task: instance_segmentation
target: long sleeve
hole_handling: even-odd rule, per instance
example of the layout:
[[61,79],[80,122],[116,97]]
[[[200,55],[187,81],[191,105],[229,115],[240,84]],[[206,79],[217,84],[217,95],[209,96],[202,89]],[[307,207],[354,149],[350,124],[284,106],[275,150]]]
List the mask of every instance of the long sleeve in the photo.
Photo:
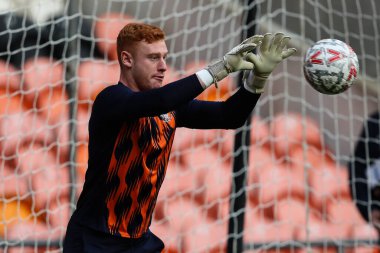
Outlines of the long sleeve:
[[97,114],[104,120],[111,121],[123,121],[142,117],[155,116],[173,111],[181,105],[187,103],[201,93],[203,89],[195,74],[174,82],[160,88],[142,92],[134,92],[124,85],[120,83],[105,89],[98,95],[94,103],[93,110],[98,110]]

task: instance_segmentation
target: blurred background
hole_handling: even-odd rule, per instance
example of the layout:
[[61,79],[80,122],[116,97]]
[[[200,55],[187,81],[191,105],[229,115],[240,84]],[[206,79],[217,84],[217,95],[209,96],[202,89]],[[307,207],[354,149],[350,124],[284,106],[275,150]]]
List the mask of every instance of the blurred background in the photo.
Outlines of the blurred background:
[[[325,0],[321,1],[273,0],[238,1],[226,0],[53,0],[0,0],[0,182],[0,247],[3,252],[60,252],[67,223],[83,185],[86,168],[88,136],[87,127],[93,101],[100,90],[117,82],[119,77],[115,39],[120,29],[129,22],[145,22],[159,26],[166,32],[169,55],[165,84],[193,73],[223,55],[251,33],[283,32],[292,36],[291,46],[298,49],[297,54],[278,66],[270,78],[265,91],[246,125],[238,130],[207,130],[178,129],[166,177],[159,196],[152,228],[166,243],[166,252],[241,252],[227,246],[231,241],[244,242],[244,251],[265,251],[376,252],[377,232],[360,215],[355,206],[357,200],[351,198],[347,164],[351,158],[363,124],[370,113],[379,110],[379,96],[378,73],[380,69],[379,24],[380,2],[373,0]],[[352,88],[339,95],[323,95],[311,88],[304,78],[302,68],[304,53],[315,41],[326,38],[335,38],[347,42],[358,55],[360,65],[359,78]],[[224,100],[238,88],[240,76],[236,74],[224,79],[217,90],[214,86],[202,93],[199,99],[210,100]],[[238,209],[232,208],[230,202],[236,198],[236,191],[243,191],[245,200]],[[232,232],[233,217],[242,217],[243,229]],[[235,179],[244,176],[242,189]]]

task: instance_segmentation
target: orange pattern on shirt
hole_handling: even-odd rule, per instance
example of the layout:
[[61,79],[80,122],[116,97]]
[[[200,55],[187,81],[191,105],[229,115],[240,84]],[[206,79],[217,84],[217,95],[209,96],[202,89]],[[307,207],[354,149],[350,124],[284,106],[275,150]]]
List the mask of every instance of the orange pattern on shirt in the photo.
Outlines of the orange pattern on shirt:
[[121,129],[116,141],[108,170],[108,174],[106,183],[107,191],[106,204],[108,211],[108,226],[111,234],[118,234],[123,237],[134,238],[138,238],[148,230],[160,187],[161,187],[166,171],[175,132],[175,123],[174,112],[158,116],[141,118],[135,121],[125,123]]

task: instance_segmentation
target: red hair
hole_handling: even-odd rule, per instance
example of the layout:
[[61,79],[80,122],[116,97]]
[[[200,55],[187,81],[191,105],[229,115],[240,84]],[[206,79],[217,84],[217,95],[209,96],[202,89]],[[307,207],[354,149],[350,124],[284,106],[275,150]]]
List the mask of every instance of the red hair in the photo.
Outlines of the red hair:
[[163,30],[158,27],[152,25],[141,23],[129,23],[123,27],[120,31],[117,38],[117,49],[118,59],[120,63],[121,61],[120,56],[122,51],[126,49],[129,46],[131,46],[137,42],[144,41],[148,43],[152,43],[161,40],[165,40],[165,34]]

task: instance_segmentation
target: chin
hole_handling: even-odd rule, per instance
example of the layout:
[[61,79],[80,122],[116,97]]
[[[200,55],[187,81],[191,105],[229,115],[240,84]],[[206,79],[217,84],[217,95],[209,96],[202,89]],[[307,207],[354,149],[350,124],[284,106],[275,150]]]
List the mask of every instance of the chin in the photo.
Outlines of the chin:
[[154,88],[158,88],[162,87],[162,82],[156,82],[154,83],[153,83],[151,87]]

